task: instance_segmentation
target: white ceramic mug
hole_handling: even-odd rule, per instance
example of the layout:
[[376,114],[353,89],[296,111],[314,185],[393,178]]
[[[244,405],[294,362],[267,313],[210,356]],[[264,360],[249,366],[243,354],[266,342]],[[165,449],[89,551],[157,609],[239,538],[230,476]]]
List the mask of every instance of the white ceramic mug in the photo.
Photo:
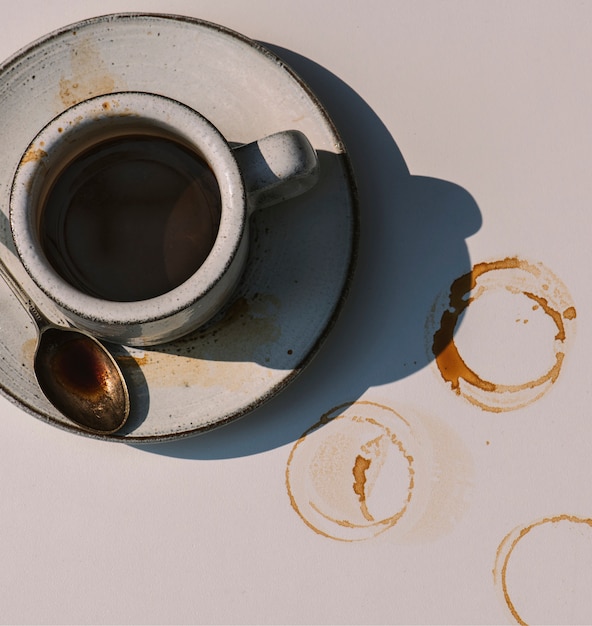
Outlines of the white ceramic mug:
[[74,325],[104,340],[135,346],[148,346],[174,340],[204,324],[222,307],[234,290],[244,270],[248,249],[248,218],[253,209],[273,204],[304,192],[316,183],[318,176],[318,157],[303,133],[287,130],[234,149],[208,120],[184,104],[159,95],[140,92],[122,92],[88,99],[64,111],[39,132],[23,155],[14,177],[10,205],[11,229],[17,252],[30,277]]

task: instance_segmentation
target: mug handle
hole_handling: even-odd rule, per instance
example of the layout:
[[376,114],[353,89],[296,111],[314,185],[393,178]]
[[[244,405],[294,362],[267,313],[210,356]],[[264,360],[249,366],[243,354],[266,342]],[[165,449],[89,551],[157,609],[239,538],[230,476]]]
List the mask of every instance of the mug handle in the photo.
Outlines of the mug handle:
[[316,152],[305,135],[298,130],[286,130],[267,136],[257,141],[234,148],[233,152],[242,175],[247,195],[249,215],[255,210],[281,202],[299,195],[313,187],[319,179],[319,164]]

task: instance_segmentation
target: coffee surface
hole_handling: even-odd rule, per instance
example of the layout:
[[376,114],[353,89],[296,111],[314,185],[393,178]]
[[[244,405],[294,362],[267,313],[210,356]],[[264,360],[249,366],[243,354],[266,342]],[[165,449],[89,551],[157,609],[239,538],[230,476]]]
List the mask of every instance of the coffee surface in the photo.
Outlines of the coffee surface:
[[49,260],[59,274],[74,286],[91,295],[113,301],[138,301],[161,295],[182,284],[202,265],[212,248],[219,228],[221,205],[219,189],[214,174],[202,158],[181,144],[163,137],[129,136],[107,140],[87,150],[67,165],[57,178],[48,194],[41,216],[41,231],[42,245]]

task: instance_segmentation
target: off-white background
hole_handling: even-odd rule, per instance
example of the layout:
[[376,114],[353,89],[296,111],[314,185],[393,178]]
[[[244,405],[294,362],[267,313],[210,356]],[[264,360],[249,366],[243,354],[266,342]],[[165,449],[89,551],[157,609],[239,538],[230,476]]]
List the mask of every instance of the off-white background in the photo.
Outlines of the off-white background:
[[[592,4],[581,2],[418,2],[323,0],[152,0],[140,1],[106,0],[0,0],[0,58],[5,58],[51,30],[86,17],[121,11],[157,11],[195,16],[221,24],[279,49],[316,91],[334,119],[350,151],[360,189],[362,228],[359,269],[345,313],[318,357],[290,389],[241,422],[199,439],[145,448],[103,443],[65,433],[39,422],[0,398],[0,621],[4,623],[352,623],[514,623],[492,575],[497,547],[511,529],[550,515],[592,516],[589,354],[592,348],[590,264],[592,177]],[[455,503],[448,526],[436,515],[432,532],[410,540],[394,531],[360,543],[337,542],[313,533],[292,510],[285,487],[285,465],[296,438],[333,406],[359,399],[383,403],[406,415],[428,415],[471,459],[462,472],[463,505]],[[544,398],[515,413],[495,414],[478,410],[450,392],[426,357],[421,330],[432,297],[472,263],[511,255],[542,262],[564,281],[577,307],[577,332],[557,384]],[[507,355],[502,341],[489,359],[503,369]],[[409,184],[417,193],[400,191]]]

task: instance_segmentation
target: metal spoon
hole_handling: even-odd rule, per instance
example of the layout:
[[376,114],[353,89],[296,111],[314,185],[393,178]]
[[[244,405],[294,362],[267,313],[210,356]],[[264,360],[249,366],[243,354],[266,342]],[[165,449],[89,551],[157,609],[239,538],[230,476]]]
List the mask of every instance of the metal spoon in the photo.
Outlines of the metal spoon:
[[113,357],[100,342],[88,333],[52,323],[38,308],[0,259],[0,275],[36,324],[38,332],[37,343],[34,359],[34,371],[40,388],[51,403],[66,417],[88,431],[103,434],[113,433],[122,427],[128,418],[130,407],[128,388],[122,373]]

